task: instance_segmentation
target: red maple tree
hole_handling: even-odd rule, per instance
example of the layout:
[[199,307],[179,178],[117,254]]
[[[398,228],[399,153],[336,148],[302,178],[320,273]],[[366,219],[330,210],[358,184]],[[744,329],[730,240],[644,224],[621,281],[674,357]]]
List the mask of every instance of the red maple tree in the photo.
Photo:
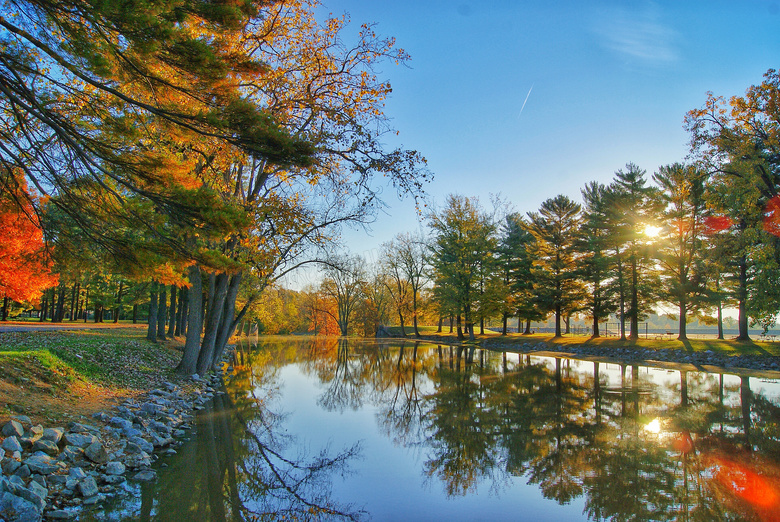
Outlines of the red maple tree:
[[6,319],[8,301],[27,302],[40,298],[43,290],[57,284],[59,277],[51,272],[52,262],[47,253],[39,220],[32,203],[37,199],[36,195],[28,191],[24,178],[17,176],[5,181],[0,192],[0,294],[3,298],[2,320]]

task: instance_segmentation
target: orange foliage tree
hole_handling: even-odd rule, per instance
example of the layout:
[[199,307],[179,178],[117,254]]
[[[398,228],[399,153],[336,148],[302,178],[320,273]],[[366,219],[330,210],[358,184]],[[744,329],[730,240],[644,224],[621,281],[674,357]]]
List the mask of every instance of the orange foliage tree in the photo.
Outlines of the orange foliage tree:
[[30,201],[36,197],[28,192],[24,180],[13,178],[3,181],[3,190],[0,194],[0,221],[3,225],[0,229],[0,293],[3,297],[2,320],[6,320],[9,300],[18,302],[35,300],[41,296],[43,290],[57,284],[58,276],[51,272],[51,260],[47,254],[39,221]]

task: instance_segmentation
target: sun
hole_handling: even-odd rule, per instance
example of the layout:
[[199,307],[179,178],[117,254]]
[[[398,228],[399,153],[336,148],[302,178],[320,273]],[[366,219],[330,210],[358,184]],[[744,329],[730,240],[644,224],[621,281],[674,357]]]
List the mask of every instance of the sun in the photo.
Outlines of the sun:
[[644,234],[648,237],[653,238],[657,237],[660,233],[662,229],[663,228],[651,225],[646,225],[644,230]]

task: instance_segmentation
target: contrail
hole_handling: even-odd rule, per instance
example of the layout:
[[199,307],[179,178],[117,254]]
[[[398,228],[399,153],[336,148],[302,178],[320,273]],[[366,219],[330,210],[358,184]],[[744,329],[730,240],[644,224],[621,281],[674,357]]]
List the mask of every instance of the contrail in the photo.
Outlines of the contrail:
[[525,99],[523,103],[520,111],[518,115],[518,120],[522,113],[525,106],[529,98],[534,85],[533,83],[531,87],[529,90]]

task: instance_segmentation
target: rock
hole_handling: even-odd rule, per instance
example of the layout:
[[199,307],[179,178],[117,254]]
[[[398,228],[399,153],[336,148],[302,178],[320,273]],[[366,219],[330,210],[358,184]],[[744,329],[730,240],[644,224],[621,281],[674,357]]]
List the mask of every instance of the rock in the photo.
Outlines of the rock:
[[35,474],[31,476],[31,480],[36,482],[46,489],[47,485],[46,477],[42,475]]
[[105,496],[101,494],[97,494],[90,497],[84,499],[83,504],[88,506],[89,505],[94,505],[104,501],[105,500]]
[[119,428],[124,431],[125,430],[132,429],[132,422],[122,417],[116,416],[111,418],[108,422],[109,425]]
[[106,475],[123,475],[126,469],[125,465],[120,462],[109,462],[106,466]]
[[30,469],[33,473],[37,473],[43,475],[49,475],[59,469],[54,463],[51,457],[43,453],[37,453],[23,461]]
[[43,440],[47,440],[52,442],[55,444],[59,444],[64,434],[64,428],[44,428],[41,438]]
[[4,461],[2,465],[2,469],[4,474],[9,475],[13,474],[22,465],[20,461],[15,459],[9,459]]
[[134,475],[132,479],[139,481],[154,481],[157,477],[156,473],[152,470],[144,470]]
[[69,461],[73,463],[77,461],[77,459],[81,458],[84,452],[81,448],[74,446],[66,446],[59,456],[60,459]]
[[42,511],[46,504],[46,498],[48,495],[48,489],[41,485],[35,481],[30,481],[26,489],[39,500],[35,500],[31,498],[23,497],[41,506],[40,507],[41,511]]
[[21,444],[17,436],[13,435],[5,438],[2,444],[2,448],[8,451],[14,452],[17,451],[21,452],[23,449]]
[[78,489],[82,496],[86,498],[92,497],[98,494],[99,492],[97,484],[94,478],[89,476],[79,482]]
[[202,379],[200,377],[197,373],[190,375],[190,379],[193,381],[198,382]]
[[46,515],[47,518],[53,520],[71,520],[77,517],[77,512],[72,512],[60,509],[56,510],[49,511]]
[[88,476],[87,475],[82,468],[76,467],[72,467],[74,468],[70,468],[68,475],[69,477],[79,481],[84,479]]
[[108,459],[108,455],[103,445],[99,442],[93,442],[83,451],[86,457],[93,462],[100,464],[106,463]]
[[144,452],[138,454],[130,455],[125,459],[125,463],[126,467],[133,469],[141,468],[151,466],[151,461],[150,456]]
[[0,497],[0,513],[9,520],[13,520],[17,522],[37,522],[41,520],[41,513],[32,502],[30,502],[25,499],[12,494],[9,492],[4,492]]
[[14,476],[24,479],[29,477],[33,474],[32,473],[29,466],[25,464],[23,464],[14,472]]
[[144,439],[140,437],[131,437],[128,441],[128,448],[132,444],[137,446],[140,450],[145,452],[149,454],[153,453],[154,449],[153,444]]
[[6,437],[14,436],[18,437],[22,437],[25,433],[22,425],[19,421],[15,420],[11,420],[3,426],[2,430],[2,435]]
[[80,448],[85,448],[91,444],[98,441],[97,437],[90,434],[69,432],[69,433],[64,434],[64,440],[67,445],[74,446]]
[[32,446],[32,451],[40,451],[48,455],[53,457],[59,455],[59,449],[56,443],[50,440],[47,440],[42,437],[35,441]]
[[141,404],[141,411],[145,412],[152,415],[156,415],[160,410],[161,409],[159,405],[154,403],[148,402]]
[[103,482],[107,484],[116,485],[120,484],[126,481],[126,478],[122,475],[107,475],[103,477]]
[[24,425],[31,425],[31,420],[28,416],[19,414],[16,415],[14,415],[11,417],[14,421],[15,420]]
[[60,486],[64,485],[69,477],[65,475],[53,474],[48,476],[48,480],[47,481],[49,485],[56,486]]

